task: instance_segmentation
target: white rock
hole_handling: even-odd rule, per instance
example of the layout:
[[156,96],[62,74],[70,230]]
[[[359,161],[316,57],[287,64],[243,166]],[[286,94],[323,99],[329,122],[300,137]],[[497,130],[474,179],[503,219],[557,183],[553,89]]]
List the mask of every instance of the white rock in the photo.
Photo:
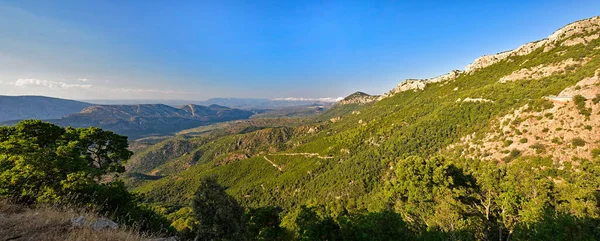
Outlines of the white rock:
[[100,218],[94,222],[90,225],[91,228],[96,230],[107,229],[107,228],[112,229],[116,229],[120,226],[118,224],[108,219],[104,218]]
[[71,221],[72,228],[73,227],[83,227],[85,223],[85,218],[84,216],[80,216],[76,218],[72,218]]
[[[491,65],[499,62],[511,56],[523,56],[531,53],[540,47],[545,46],[544,51],[548,51],[557,46],[556,43],[569,38],[577,34],[584,34],[587,32],[597,31],[600,27],[600,17],[595,17],[587,19],[569,24],[562,28],[556,31],[545,39],[525,44],[516,49],[492,55],[488,55],[478,58],[464,69],[466,73],[470,73],[478,69],[484,68]],[[568,46],[571,45],[588,42],[599,37],[600,35],[591,35],[582,37],[567,41],[563,44]]]
[[147,241],[177,241],[179,240],[175,237],[170,237],[166,238],[162,238],[150,239],[144,240]]

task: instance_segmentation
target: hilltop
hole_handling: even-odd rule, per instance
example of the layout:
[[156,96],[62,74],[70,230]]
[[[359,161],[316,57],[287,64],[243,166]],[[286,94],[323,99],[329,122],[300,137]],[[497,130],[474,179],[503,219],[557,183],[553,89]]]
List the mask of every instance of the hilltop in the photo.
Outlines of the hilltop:
[[30,119],[40,119],[44,120],[61,118],[69,114],[76,113],[92,105],[93,104],[78,101],[55,98],[40,96],[0,96],[0,122],[13,120]]

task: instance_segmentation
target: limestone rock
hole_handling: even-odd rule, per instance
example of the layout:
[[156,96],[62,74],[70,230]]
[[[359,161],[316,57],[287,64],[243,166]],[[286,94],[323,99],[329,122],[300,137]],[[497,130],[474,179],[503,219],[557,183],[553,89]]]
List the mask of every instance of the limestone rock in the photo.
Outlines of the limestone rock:
[[426,86],[428,84],[441,82],[448,81],[456,79],[459,75],[463,73],[462,71],[458,70],[455,70],[443,75],[428,79],[408,79],[398,85],[380,98],[381,99],[391,96],[398,93],[410,90],[416,91],[419,90],[423,90]]
[[541,47],[544,46],[544,51],[548,51],[555,47],[557,43],[566,40],[562,45],[569,46],[581,43],[586,43],[592,40],[599,38],[599,34],[577,37],[572,39],[568,39],[576,35],[600,30],[600,16],[595,17],[579,21],[569,24],[555,32],[547,38],[542,40],[525,44],[516,49],[492,55],[486,55],[476,59],[473,63],[469,64],[465,69],[465,73],[470,73],[479,69],[484,68],[501,61],[511,56],[521,56],[529,54]]
[[93,230],[112,229],[116,229],[120,226],[118,224],[108,219],[104,218],[100,218],[94,222],[90,224],[90,228],[95,229]]
[[71,219],[71,223],[72,227],[83,227],[85,224],[85,218],[84,216],[80,216],[76,218],[73,218]]

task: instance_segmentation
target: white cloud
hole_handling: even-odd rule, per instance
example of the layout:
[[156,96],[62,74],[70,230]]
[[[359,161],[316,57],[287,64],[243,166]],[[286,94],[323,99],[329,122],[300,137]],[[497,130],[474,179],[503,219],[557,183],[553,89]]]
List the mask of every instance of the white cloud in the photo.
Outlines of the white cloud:
[[89,89],[93,87],[93,85],[70,84],[68,83],[55,81],[43,80],[33,78],[31,79],[18,79],[15,83],[14,81],[14,85],[22,87],[46,87],[52,89],[63,89],[76,88]]
[[337,102],[343,99],[343,97],[333,98],[329,97],[321,98],[302,98],[292,97],[288,97],[286,98],[276,98],[272,100],[276,100],[293,101],[312,101],[331,102]]
[[158,96],[164,96],[179,97],[186,95],[195,94],[192,92],[179,91],[164,89],[154,89],[132,88],[117,88],[106,86],[94,85],[75,82],[87,82],[80,79],[70,81],[64,80],[57,81],[31,78],[20,78],[13,82],[0,81],[0,84],[16,86],[23,93],[39,93],[43,95],[51,93],[48,91],[60,91],[52,94],[63,93],[69,93],[69,95],[83,95],[87,97],[98,96],[94,98],[116,97],[115,96],[122,98],[122,96],[141,98],[152,98]]
[[76,79],[81,82],[87,82],[91,80],[84,78],[79,78],[81,79]]

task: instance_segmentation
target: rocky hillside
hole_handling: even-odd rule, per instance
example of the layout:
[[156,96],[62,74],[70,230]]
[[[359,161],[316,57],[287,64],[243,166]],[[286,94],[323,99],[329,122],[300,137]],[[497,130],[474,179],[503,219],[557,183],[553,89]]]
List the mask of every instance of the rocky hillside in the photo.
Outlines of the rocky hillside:
[[188,105],[177,107],[178,108],[160,104],[147,104],[143,105],[106,105],[92,106],[84,109],[78,113],[69,115],[60,119],[49,121],[62,126],[84,127],[95,126],[114,131],[117,133],[129,136],[132,140],[143,136],[156,135],[163,135],[173,133],[182,130],[213,123],[233,120],[246,119],[253,115],[253,112],[241,110],[215,105],[208,106]]
[[[430,159],[456,168],[469,174],[456,182],[482,175],[477,166],[494,163],[490,168],[504,168],[497,173],[514,173],[537,172],[527,178],[541,181],[553,180],[571,180],[580,171],[577,167],[597,154],[599,123],[598,73],[600,68],[600,16],[570,24],[551,35],[548,39],[527,44],[514,50],[477,59],[463,71],[454,71],[433,79],[405,81],[386,94],[377,98],[361,93],[354,94],[322,115],[313,118],[311,123],[282,128],[277,126],[248,129],[245,133],[226,134],[213,141],[204,143],[196,142],[194,154],[176,154],[160,160],[160,166],[144,169],[148,171],[188,163],[186,167],[143,183],[135,189],[146,193],[150,204],[167,207],[185,207],[202,176],[216,175],[223,184],[229,187],[228,191],[245,205],[252,207],[274,205],[289,209],[306,203],[327,205],[328,210],[362,210],[377,211],[391,208],[406,215],[408,220],[416,225],[430,225],[415,222],[411,213],[406,214],[407,187],[398,180],[397,175],[414,170],[403,165],[407,163],[418,164]],[[531,198],[527,190],[518,200],[534,200],[526,204],[515,204],[515,210],[526,210],[527,205],[550,207],[565,204],[560,201],[553,203]],[[567,181],[543,183],[557,190],[574,190]],[[429,193],[417,192],[428,185],[408,190],[419,193],[418,198],[428,198]],[[195,155],[211,158],[196,162],[186,162]],[[472,222],[467,213],[456,214],[465,223]],[[441,213],[436,221],[442,223],[453,217]],[[438,210],[432,207],[423,211],[435,216]],[[167,148],[164,152],[180,153],[178,148]],[[505,184],[519,185],[512,176]],[[423,203],[439,202],[445,204],[450,202],[426,199]],[[457,223],[433,224],[452,228]],[[561,171],[544,173],[548,166]],[[487,184],[479,178],[478,186]]]
[[47,97],[39,96],[0,96],[0,122],[12,120],[33,119],[40,119],[44,120],[61,118],[69,114],[77,113],[92,105],[88,103],[70,100]]

